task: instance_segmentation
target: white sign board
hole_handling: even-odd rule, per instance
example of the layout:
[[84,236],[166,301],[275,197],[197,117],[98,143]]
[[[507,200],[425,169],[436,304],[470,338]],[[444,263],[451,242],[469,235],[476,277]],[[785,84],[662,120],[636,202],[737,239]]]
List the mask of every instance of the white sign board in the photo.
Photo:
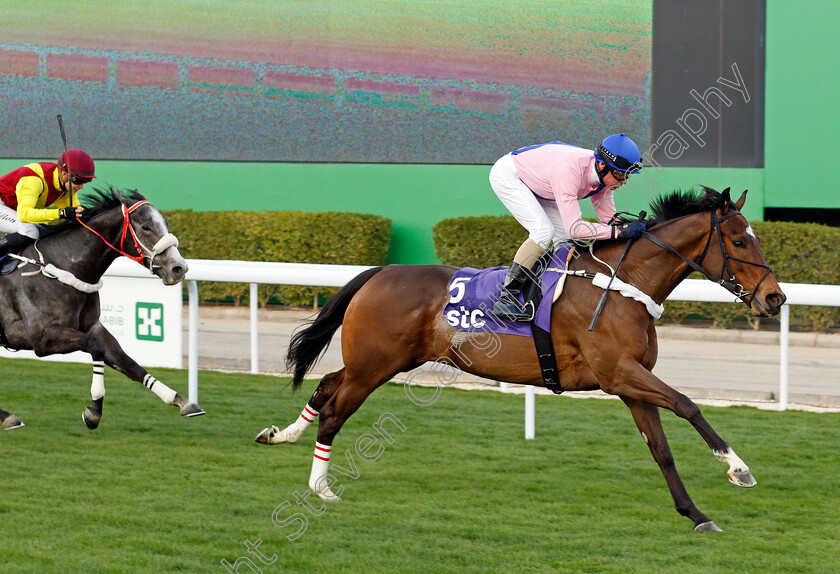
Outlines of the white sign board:
[[[125,352],[139,364],[145,367],[160,367],[183,368],[182,345],[182,312],[183,304],[181,283],[175,286],[164,286],[158,277],[140,278],[116,277],[106,275],[103,279],[104,286],[100,291],[101,314],[100,321],[118,341]],[[45,360],[87,363],[92,361],[89,354],[79,351],[68,354],[45,356]],[[19,358],[38,358],[33,351],[10,351],[0,346],[0,357]]]

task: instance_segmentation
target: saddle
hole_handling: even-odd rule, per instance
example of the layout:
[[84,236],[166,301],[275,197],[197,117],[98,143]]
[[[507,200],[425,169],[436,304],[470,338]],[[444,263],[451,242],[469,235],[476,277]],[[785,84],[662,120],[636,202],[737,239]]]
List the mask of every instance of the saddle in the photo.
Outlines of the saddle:
[[566,276],[566,266],[573,254],[573,246],[567,245],[550,254],[542,266],[544,270],[537,285],[530,281],[522,291],[533,290],[536,309],[534,319],[531,323],[510,321],[498,318],[492,312],[494,302],[499,296],[508,267],[497,267],[485,269],[465,268],[459,269],[453,276],[449,286],[450,298],[444,310],[445,319],[455,330],[470,331],[478,330],[493,333],[528,337],[534,340],[538,358],[546,387],[558,394],[562,392],[558,381],[556,364],[550,335],[551,309],[553,303],[561,295]]

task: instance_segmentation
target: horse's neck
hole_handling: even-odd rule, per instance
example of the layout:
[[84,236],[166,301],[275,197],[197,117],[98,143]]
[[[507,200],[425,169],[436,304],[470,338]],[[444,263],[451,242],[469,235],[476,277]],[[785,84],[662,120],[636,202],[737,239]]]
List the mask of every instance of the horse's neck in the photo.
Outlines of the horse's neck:
[[[95,284],[101,279],[107,269],[120,254],[112,249],[99,236],[80,226],[61,233],[43,238],[37,245],[38,249],[43,255],[45,263],[51,263],[55,266],[71,273],[79,279],[88,283]],[[119,231],[111,231],[119,226],[113,223],[114,214],[109,212],[102,215],[89,225],[100,232],[112,245],[119,240]]]
[[[638,261],[629,271],[633,281],[629,281],[652,297],[660,305],[670,294],[693,270],[686,262],[652,242],[643,238],[637,241],[640,248],[636,256]],[[705,247],[710,232],[708,218],[708,213],[700,213],[677,220],[669,221],[651,232],[686,258],[693,261],[699,259]]]
[[[691,269],[685,262],[648,240],[642,238],[635,240],[618,270],[617,277],[634,286],[651,297],[654,301],[661,304],[680,282],[690,274]],[[695,221],[688,222],[685,217],[680,224],[676,221],[668,222],[651,232],[670,245],[678,252],[689,259],[695,260],[700,257],[708,235],[708,222],[701,219],[702,214],[698,214]],[[626,243],[620,242],[596,252],[596,256],[604,261],[614,269]],[[609,273],[602,264],[596,263],[593,268],[603,273]],[[577,264],[576,268],[589,268],[589,261],[585,261],[583,266]]]

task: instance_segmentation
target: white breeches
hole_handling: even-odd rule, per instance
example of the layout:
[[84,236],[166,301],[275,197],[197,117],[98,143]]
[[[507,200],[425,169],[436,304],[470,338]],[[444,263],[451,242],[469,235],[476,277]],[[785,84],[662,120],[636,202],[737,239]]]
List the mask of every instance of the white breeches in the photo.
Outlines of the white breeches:
[[501,201],[514,217],[529,233],[529,238],[545,250],[553,243],[557,246],[561,243],[569,241],[569,237],[555,202],[537,197],[520,179],[512,155],[508,154],[498,160],[491,169],[489,177],[491,187]]
[[5,234],[12,233],[18,233],[26,236],[32,239],[38,239],[40,235],[38,227],[34,224],[21,222],[18,218],[16,210],[4,204],[0,203],[0,232]]

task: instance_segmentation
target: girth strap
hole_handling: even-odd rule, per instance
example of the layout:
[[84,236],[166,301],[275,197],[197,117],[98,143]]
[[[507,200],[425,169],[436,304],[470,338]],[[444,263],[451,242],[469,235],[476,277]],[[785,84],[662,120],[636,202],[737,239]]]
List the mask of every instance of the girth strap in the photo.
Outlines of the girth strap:
[[[546,388],[557,394],[561,394],[563,390],[559,382],[559,378],[553,344],[550,333],[541,328],[536,325],[536,320],[535,318],[530,321],[531,329],[544,384]],[[536,311],[542,301],[542,290],[537,284],[533,290],[532,300]],[[528,291],[533,285],[534,279],[529,277],[528,284],[523,291]]]
[[550,333],[539,327],[532,321],[531,328],[544,385],[555,394],[561,394],[563,390],[559,382],[556,361],[552,339]]

